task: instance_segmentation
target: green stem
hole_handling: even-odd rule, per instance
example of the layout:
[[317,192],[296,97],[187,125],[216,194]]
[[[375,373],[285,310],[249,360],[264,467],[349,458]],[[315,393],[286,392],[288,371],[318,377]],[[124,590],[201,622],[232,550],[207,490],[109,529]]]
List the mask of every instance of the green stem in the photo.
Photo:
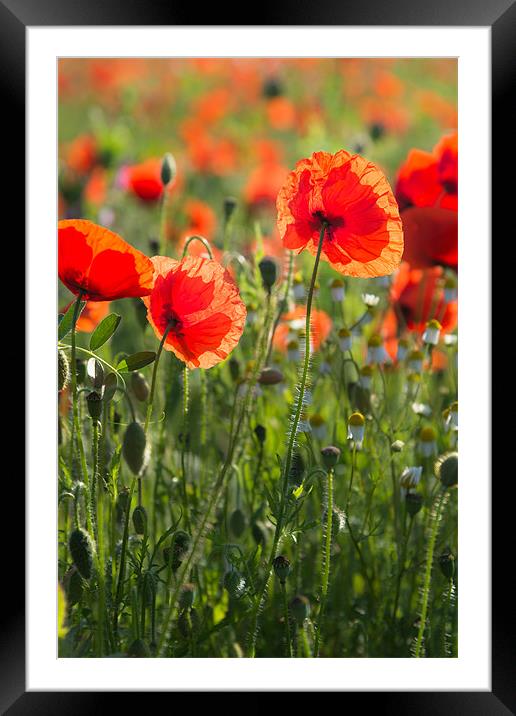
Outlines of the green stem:
[[207,240],[203,237],[196,235],[189,237],[185,244],[182,255],[183,260],[187,254],[187,250],[189,245],[192,241],[197,241],[201,242],[206,249],[210,259],[213,259],[213,255],[209,244]]
[[90,487],[90,493],[89,497],[90,501],[90,509],[92,517],[93,529],[95,541],[98,540],[97,504],[97,489],[99,466],[99,424],[97,420],[93,418],[92,423],[92,477]]
[[325,539],[323,543],[323,554],[322,556],[323,566],[321,592],[321,602],[314,651],[314,657],[318,657],[325,611],[329,581],[331,554],[332,528],[333,506],[333,471],[331,468],[328,472],[327,497],[327,515]]
[[254,659],[257,635],[257,626],[258,614],[268,586],[273,564],[283,528],[284,513],[288,490],[289,478],[295,442],[304,402],[305,390],[309,371],[311,348],[310,342],[311,332],[310,322],[313,297],[320,259],[327,225],[323,223],[320,233],[317,251],[313,269],[306,307],[305,340],[305,353],[301,377],[298,387],[298,399],[290,431],[282,479],[281,502],[271,552],[267,566],[264,582],[254,606],[251,619],[251,629],[248,653],[248,657]]
[[72,403],[72,419],[70,445],[70,472],[73,480],[74,470],[75,434],[76,426],[78,422],[77,389],[76,343],[76,323],[78,318],[79,310],[82,298],[82,291],[79,291],[74,305],[74,309],[71,332],[71,381]]
[[129,518],[131,510],[131,502],[136,480],[134,477],[131,484],[128,498],[124,524],[124,531],[122,540],[122,544],[120,560],[120,565],[118,573],[118,578],[113,613],[113,628],[115,639],[117,639],[118,633],[118,612],[121,599],[125,574],[125,569],[126,557],[129,529]]
[[154,363],[152,376],[151,385],[147,407],[144,429],[145,434],[147,434],[148,428],[152,414],[158,366],[161,354],[167,337],[174,324],[171,321],[167,326],[160,342]]
[[287,645],[287,655],[290,659],[293,657],[292,644],[290,630],[290,622],[287,595],[285,583],[281,581],[281,587],[283,602],[284,615],[286,635]]
[[419,628],[414,651],[414,658],[420,658],[423,644],[423,640],[426,624],[428,606],[435,545],[443,506],[446,498],[446,493],[443,489],[436,500],[435,509],[432,510],[430,525],[430,531],[428,543],[423,585]]
[[190,531],[189,508],[188,502],[187,481],[186,456],[186,450],[189,439],[189,383],[188,368],[184,364],[183,373],[183,431],[181,443],[181,459],[182,481],[182,488],[184,508],[185,525],[188,532]]

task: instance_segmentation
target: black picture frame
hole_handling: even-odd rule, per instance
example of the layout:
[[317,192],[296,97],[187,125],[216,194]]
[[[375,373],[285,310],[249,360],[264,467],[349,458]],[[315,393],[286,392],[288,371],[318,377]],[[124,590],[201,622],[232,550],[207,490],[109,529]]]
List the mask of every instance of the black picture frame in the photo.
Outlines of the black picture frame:
[[[515,158],[516,28],[516,0],[389,0],[349,0],[339,3],[335,0],[320,0],[316,3],[289,0],[281,3],[264,3],[257,8],[253,23],[248,22],[239,10],[233,9],[231,18],[222,17],[222,6],[217,3],[202,9],[203,25],[298,25],[468,26],[487,26],[491,28],[492,60],[492,236],[499,235],[500,245],[508,211],[514,202],[512,185],[504,180],[503,167],[513,167]],[[30,26],[123,25],[198,25],[199,10],[165,0],[60,0],[0,0],[0,85],[4,111],[3,150],[5,187],[3,196],[8,199],[10,212],[16,217],[16,241],[21,242],[25,212],[25,54],[26,28]],[[492,549],[493,586],[492,595],[492,690],[465,692],[349,692],[343,707],[350,709],[350,698],[361,698],[360,707],[377,705],[386,713],[395,710],[400,714],[474,714],[494,716],[516,712],[513,599],[510,583],[513,562],[511,544],[514,503],[507,497],[506,470],[501,470],[492,489],[493,518]],[[121,693],[25,692],[25,569],[19,558],[22,549],[10,550],[2,549],[2,570],[5,604],[0,613],[0,711],[11,716],[26,714],[94,714],[121,707]],[[25,489],[22,476],[4,467],[4,520],[8,521],[7,511],[24,520]],[[492,340],[504,332],[496,330],[502,317],[492,312]],[[18,528],[16,535],[17,547],[24,539]],[[489,332],[484,332],[478,340],[490,340]],[[493,280],[492,299],[496,299],[496,284]],[[9,531],[4,524],[4,544]],[[492,259],[496,258],[495,243],[492,248]],[[135,707],[136,694],[129,694]],[[17,403],[23,405],[22,395],[18,395]],[[18,245],[15,260],[20,261]],[[18,299],[17,314],[22,316]],[[497,406],[493,400],[493,415]]]

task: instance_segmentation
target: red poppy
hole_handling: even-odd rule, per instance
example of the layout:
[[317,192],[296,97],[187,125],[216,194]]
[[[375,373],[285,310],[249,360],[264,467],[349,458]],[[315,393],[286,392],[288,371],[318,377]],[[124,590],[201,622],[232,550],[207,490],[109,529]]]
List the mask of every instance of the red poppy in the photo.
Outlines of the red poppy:
[[94,166],[97,160],[97,145],[94,137],[87,135],[81,135],[74,140],[66,149],[65,154],[65,161],[69,168],[81,175],[87,174]]
[[432,153],[416,149],[410,151],[406,161],[399,170],[396,188],[396,196],[401,210],[410,206],[424,207],[435,206],[457,211],[458,162],[458,136],[456,132],[450,135],[443,137],[435,147]]
[[193,199],[188,199],[185,203],[184,211],[186,216],[187,223],[187,227],[182,234],[182,240],[193,235],[201,235],[209,239],[213,236],[216,226],[216,214],[210,206],[201,200]]
[[346,275],[365,278],[391,274],[400,263],[403,250],[403,232],[397,204],[387,180],[377,167],[360,156],[341,150],[334,155],[324,152],[314,153],[311,158],[299,161],[277,197],[278,227],[285,247],[298,253],[305,248],[315,255],[323,222],[327,224],[321,255],[337,270]]
[[58,223],[58,270],[59,278],[70,291],[76,295],[81,291],[83,300],[107,301],[128,297],[140,297],[150,294],[153,286],[153,266],[150,259],[124,241],[120,236],[105,228],[86,220],[63,220]]
[[402,212],[402,217],[405,241],[404,259],[415,269],[420,269],[438,265],[446,266],[457,270],[458,262],[458,216],[457,212],[437,207],[409,207]]
[[201,258],[186,257],[179,262],[169,258],[157,256],[152,259],[155,270],[155,282],[151,295],[143,299],[148,310],[147,317],[157,336],[161,340],[168,326],[172,324],[163,347],[171,351],[190,368],[210,368],[226,358],[239,342],[245,324],[246,310],[240,297],[238,288],[229,274],[218,262]]
[[436,266],[422,270],[415,270],[404,260],[392,284],[390,297],[392,306],[387,312],[382,325],[382,331],[388,352],[394,357],[396,352],[397,339],[404,331],[415,332],[421,334],[425,329],[427,322],[435,318],[441,323],[443,334],[453,331],[457,325],[458,304],[457,300],[446,302],[444,292],[444,271],[442,267]]
[[[300,331],[304,333],[306,325],[306,307],[302,306],[296,306],[295,310],[290,311],[282,316],[281,322],[276,329],[273,340],[273,346],[279,350],[286,352],[289,340],[289,336]],[[332,321],[328,314],[322,310],[312,308],[310,319],[311,325],[310,337],[313,351],[318,350],[321,344],[329,336],[332,326]]]
[[139,198],[143,201],[148,202],[155,202],[160,198],[163,192],[163,184],[161,178],[161,169],[162,161],[159,159],[149,159],[141,163],[127,168],[127,180],[129,189]]
[[244,189],[244,194],[246,201],[249,205],[270,205],[274,206],[276,198],[288,175],[288,169],[280,164],[275,162],[267,161],[256,166],[249,176],[248,180]]

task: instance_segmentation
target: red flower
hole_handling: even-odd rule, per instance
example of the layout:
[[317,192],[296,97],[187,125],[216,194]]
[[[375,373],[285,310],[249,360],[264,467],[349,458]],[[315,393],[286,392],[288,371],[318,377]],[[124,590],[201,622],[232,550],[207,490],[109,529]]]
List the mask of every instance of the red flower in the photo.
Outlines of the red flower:
[[401,210],[410,206],[425,207],[436,206],[457,211],[458,162],[458,136],[456,132],[443,138],[435,147],[432,153],[416,149],[410,151],[406,161],[399,170],[396,188],[396,196]]
[[[289,340],[289,334],[300,332],[304,333],[306,324],[306,307],[302,306],[297,306],[294,310],[290,311],[282,315],[282,321],[275,331],[273,342],[273,346],[277,349],[286,352]],[[313,351],[318,350],[321,344],[328,336],[332,327],[332,321],[326,312],[312,308],[310,320],[311,324],[311,329],[310,334]]]
[[149,159],[141,163],[130,167],[127,169],[127,175],[128,187],[137,197],[146,202],[152,202],[156,201],[161,197],[163,190],[163,184],[161,180],[161,165],[162,163],[160,159]]
[[171,351],[190,368],[210,368],[226,358],[239,342],[245,324],[246,310],[239,294],[238,288],[229,274],[218,262],[201,258],[186,257],[179,262],[169,258],[157,256],[152,259],[155,270],[155,282],[151,295],[143,299],[148,310],[147,317],[157,336],[161,340],[168,326],[172,324],[163,347]]
[[388,182],[383,174],[375,165],[361,157],[342,150],[333,155],[325,152],[316,152],[311,158],[299,161],[277,197],[278,227],[285,247],[298,253],[306,248],[315,255],[323,222],[327,224],[321,256],[330,262],[335,269],[346,275],[365,278],[391,274],[400,263],[403,247],[403,233],[397,205]]
[[438,265],[447,266],[456,270],[458,265],[458,216],[457,212],[437,207],[409,207],[402,212],[402,216],[405,240],[404,259],[415,269],[420,269]]
[[407,262],[403,262],[393,282],[390,295],[392,306],[387,312],[382,327],[382,331],[388,352],[394,357],[396,352],[397,338],[405,331],[420,333],[424,331],[428,321],[435,318],[441,323],[443,335],[453,331],[457,325],[458,304],[457,300],[445,302],[444,285],[444,271],[442,267],[436,266],[423,270],[414,270]]
[[86,220],[65,220],[58,223],[58,270],[59,278],[70,291],[76,295],[81,291],[83,300],[107,301],[128,297],[140,297],[151,293],[153,282],[153,266],[150,259],[124,241],[120,236],[109,230]]

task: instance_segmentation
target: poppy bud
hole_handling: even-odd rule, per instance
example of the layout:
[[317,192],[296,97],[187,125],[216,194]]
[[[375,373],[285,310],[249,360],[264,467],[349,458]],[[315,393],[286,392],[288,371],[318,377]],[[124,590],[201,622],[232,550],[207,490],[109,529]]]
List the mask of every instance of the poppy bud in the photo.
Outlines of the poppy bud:
[[251,530],[253,538],[257,544],[265,545],[267,535],[265,527],[263,523],[259,521],[253,523]]
[[129,502],[130,490],[124,486],[120,491],[117,497],[115,509],[116,509],[116,518],[118,522],[122,521],[129,506]]
[[131,422],[127,428],[124,435],[123,442],[122,453],[127,464],[131,471],[135,476],[139,475],[144,466],[146,459],[146,437],[142,426],[136,422]]
[[164,186],[167,186],[170,182],[174,180],[177,173],[177,168],[175,160],[171,153],[166,153],[162,159],[161,170],[161,180]]
[[439,565],[444,576],[449,580],[453,579],[455,572],[455,557],[449,549],[446,549],[438,558]]
[[58,392],[62,391],[68,384],[70,377],[70,372],[69,363],[66,355],[63,350],[58,350]]
[[178,601],[180,609],[190,609],[193,605],[195,597],[195,586],[191,583],[185,583],[181,588],[179,594]]
[[242,596],[246,585],[245,580],[239,571],[234,569],[232,569],[225,573],[223,580],[225,589],[226,589],[231,597],[236,599]]
[[414,516],[421,510],[423,502],[422,496],[418,493],[414,492],[407,492],[405,496],[405,502],[407,511],[410,516]]
[[300,595],[296,595],[291,601],[289,605],[289,609],[291,614],[298,624],[300,626],[302,626],[305,620],[309,617],[310,613],[310,603],[307,597]]
[[237,206],[237,199],[231,196],[229,196],[224,199],[223,209],[224,213],[224,220],[227,225],[232,216]]
[[257,438],[259,442],[263,445],[266,439],[266,428],[259,424],[255,427],[254,431]]
[[72,559],[75,566],[82,577],[87,580],[91,579],[93,560],[93,544],[90,536],[84,529],[80,528],[72,531],[69,538],[69,546]]
[[94,358],[90,358],[87,363],[86,369],[88,378],[94,390],[99,390],[102,388],[104,381],[104,370],[101,363]]
[[133,525],[136,533],[140,535],[144,535],[146,531],[147,521],[147,514],[145,508],[142,506],[137,506],[134,510],[132,516]]
[[133,658],[146,658],[150,657],[150,650],[145,640],[141,639],[135,639],[131,644],[127,652],[127,656]]
[[385,132],[385,128],[383,124],[379,122],[373,122],[369,127],[369,134],[372,140],[375,142],[379,140],[384,136]]
[[[158,240],[154,238],[150,238],[148,244],[149,242],[149,253],[152,255],[157,255],[159,252],[159,242]],[[143,303],[140,301],[137,302],[141,305]],[[145,309],[145,313],[146,313],[146,309],[144,303],[143,305]]]
[[269,293],[276,282],[278,277],[278,264],[272,257],[266,256],[259,263],[259,268],[263,284]]
[[244,514],[241,509],[237,508],[232,513],[229,520],[229,524],[231,532],[238,538],[242,535],[245,530],[246,526],[246,519]]
[[150,389],[147,381],[144,375],[141,372],[135,371],[131,373],[131,388],[135,396],[139,401],[144,402],[148,400]]
[[440,480],[443,487],[451,488],[457,486],[458,482],[458,454],[455,452],[450,452],[439,457],[435,464],[434,469],[437,478]]
[[199,618],[196,610],[194,608],[189,610],[183,610],[179,615],[177,622],[178,629],[182,636],[186,639],[193,633],[197,631],[199,627]]
[[333,469],[337,463],[340,457],[341,453],[340,449],[334,446],[327,446],[321,450],[321,454],[324,467],[328,470]]
[[190,547],[191,539],[187,533],[179,529],[173,536],[170,547],[163,548],[163,554],[165,562],[171,566],[174,571],[179,568]]
[[258,383],[265,385],[274,385],[278,384],[282,382],[284,378],[283,374],[280,370],[270,367],[264,367],[261,371],[258,379]]
[[101,395],[95,391],[91,391],[87,396],[86,400],[87,402],[88,412],[92,420],[97,420],[101,417],[102,411],[103,401]]
[[279,579],[281,584],[284,584],[291,572],[291,568],[290,561],[281,554],[274,559],[273,564],[274,571],[276,575]]
[[66,593],[68,603],[72,606],[80,602],[84,591],[84,581],[81,575],[74,565],[70,570],[68,570],[64,577],[64,582]]

